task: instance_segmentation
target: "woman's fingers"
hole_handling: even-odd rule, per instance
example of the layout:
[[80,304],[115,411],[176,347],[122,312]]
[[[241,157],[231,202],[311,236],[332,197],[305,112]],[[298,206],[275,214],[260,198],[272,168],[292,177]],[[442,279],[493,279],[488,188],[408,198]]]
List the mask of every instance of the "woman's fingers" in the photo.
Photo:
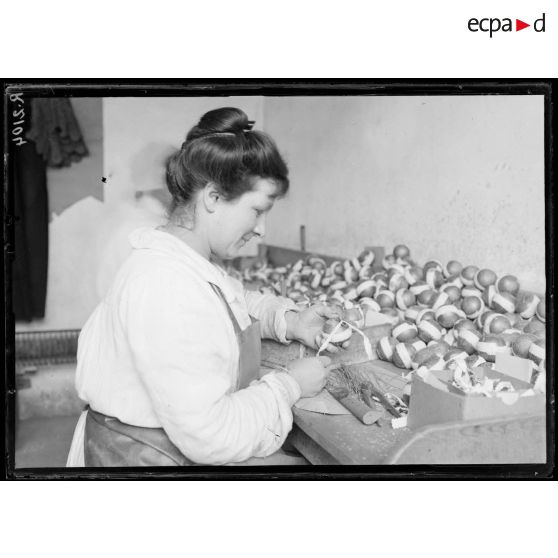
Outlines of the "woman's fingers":
[[318,358],[321,362],[323,366],[327,368],[328,367],[331,365],[331,358],[327,356],[323,355],[321,356],[318,357]]

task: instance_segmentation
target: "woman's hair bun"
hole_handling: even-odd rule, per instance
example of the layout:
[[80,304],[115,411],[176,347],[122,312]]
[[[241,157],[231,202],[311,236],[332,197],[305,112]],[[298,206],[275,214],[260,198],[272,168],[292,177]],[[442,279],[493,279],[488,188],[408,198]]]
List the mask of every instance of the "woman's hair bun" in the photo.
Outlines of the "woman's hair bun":
[[261,130],[251,130],[254,122],[249,120],[246,114],[240,109],[227,107],[212,110],[204,114],[199,121],[189,132],[180,150],[170,157],[167,163],[167,185],[175,207],[189,204],[194,194],[210,183],[216,185],[227,200],[233,200],[252,189],[254,184],[252,178],[257,177],[273,181],[277,187],[277,195],[284,195],[289,188],[288,169],[272,138]]
[[236,135],[251,130],[254,124],[243,111],[237,108],[226,107],[209,111],[203,115],[198,124],[191,129],[186,138],[187,142],[207,135],[228,133]]

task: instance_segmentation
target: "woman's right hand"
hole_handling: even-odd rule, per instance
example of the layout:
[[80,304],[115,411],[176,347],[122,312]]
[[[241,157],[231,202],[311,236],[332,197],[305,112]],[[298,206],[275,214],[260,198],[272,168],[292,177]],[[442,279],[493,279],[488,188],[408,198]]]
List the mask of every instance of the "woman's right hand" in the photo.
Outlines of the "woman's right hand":
[[318,394],[325,386],[330,369],[328,368],[331,363],[331,359],[325,355],[318,357],[313,357],[298,359],[289,363],[287,367],[289,374],[296,380],[300,387],[302,392],[301,397],[311,397]]

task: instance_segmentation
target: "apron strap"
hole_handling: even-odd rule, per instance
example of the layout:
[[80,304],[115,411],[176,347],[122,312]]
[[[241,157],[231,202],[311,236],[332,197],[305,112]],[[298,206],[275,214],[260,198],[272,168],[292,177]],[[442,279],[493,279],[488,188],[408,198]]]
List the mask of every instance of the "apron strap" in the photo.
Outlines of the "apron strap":
[[221,299],[224,304],[228,314],[232,321],[235,333],[237,336],[242,330],[230,306],[227,302],[225,297],[221,289],[215,284],[210,282],[209,284],[215,292]]

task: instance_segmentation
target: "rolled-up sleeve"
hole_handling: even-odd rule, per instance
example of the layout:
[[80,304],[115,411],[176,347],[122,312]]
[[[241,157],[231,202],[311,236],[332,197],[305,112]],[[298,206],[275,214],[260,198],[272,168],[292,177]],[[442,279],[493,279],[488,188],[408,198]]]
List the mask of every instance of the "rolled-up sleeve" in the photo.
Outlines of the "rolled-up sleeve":
[[[135,366],[150,398],[155,414],[171,440],[190,460],[202,464],[223,464],[243,461],[253,456],[265,458],[281,446],[292,426],[292,406],[300,396],[300,389],[296,381],[284,372],[272,373],[245,389],[230,393],[236,363],[230,364],[238,355],[231,323],[222,303],[211,290],[193,280],[185,281],[184,275],[170,270],[155,270],[131,283],[128,294],[122,301],[121,315]],[[259,307],[264,316],[269,311],[270,303],[261,301]],[[265,327],[276,332],[277,328],[273,318]]]
[[289,311],[294,311],[298,313],[299,309],[291,299],[270,294],[264,294],[254,291],[244,290],[245,297],[249,313],[260,321],[261,331],[261,338],[272,339],[285,344],[292,342],[286,338],[286,327],[285,313]]

